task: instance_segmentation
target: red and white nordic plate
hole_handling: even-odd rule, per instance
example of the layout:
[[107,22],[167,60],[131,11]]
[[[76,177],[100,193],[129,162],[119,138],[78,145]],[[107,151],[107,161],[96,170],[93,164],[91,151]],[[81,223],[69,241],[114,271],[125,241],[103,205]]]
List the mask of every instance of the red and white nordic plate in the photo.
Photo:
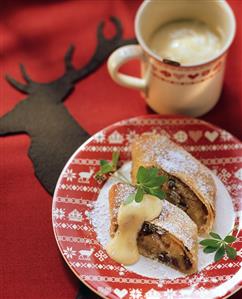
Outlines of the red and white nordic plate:
[[[147,115],[122,121],[114,124],[97,133],[86,142],[75,152],[66,165],[61,174],[57,184],[53,200],[52,215],[53,227],[56,240],[62,255],[69,267],[82,282],[103,298],[129,299],[194,298],[226,298],[241,288],[242,284],[242,232],[241,228],[242,194],[242,144],[229,133],[201,120],[183,117],[170,116]],[[138,133],[153,132],[169,135],[172,140],[179,144],[212,170],[220,179],[226,187],[230,195],[235,215],[235,228],[234,233],[238,238],[233,245],[236,249],[238,254],[235,260],[224,258],[218,262],[213,262],[197,273],[192,275],[171,279],[159,279],[143,276],[131,271],[109,258],[105,250],[98,240],[97,235],[89,216],[94,206],[102,186],[94,180],[94,174],[99,168],[99,159],[105,159],[110,160],[112,151],[121,151],[121,164],[130,160],[129,144]]]

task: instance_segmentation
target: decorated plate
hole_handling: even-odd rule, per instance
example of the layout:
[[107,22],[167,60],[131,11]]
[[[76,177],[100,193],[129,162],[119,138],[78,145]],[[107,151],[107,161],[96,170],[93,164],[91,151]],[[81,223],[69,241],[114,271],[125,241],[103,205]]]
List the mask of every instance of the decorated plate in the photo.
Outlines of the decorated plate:
[[[70,159],[61,174],[57,184],[53,200],[52,215],[54,232],[59,249],[67,264],[79,279],[95,292],[104,298],[120,299],[203,298],[226,298],[238,290],[242,284],[242,234],[241,230],[242,190],[242,144],[229,133],[203,121],[196,119],[180,117],[168,117],[153,115],[148,115],[119,122],[97,133],[78,149]],[[128,178],[131,166],[129,145],[135,137],[144,132],[154,132],[167,135],[174,141],[182,146],[210,169],[213,174],[217,186],[216,211],[216,217],[213,230],[224,236],[232,231],[233,235],[238,237],[232,246],[237,250],[237,258],[232,260],[225,257],[217,262],[213,261],[214,254],[205,254],[199,248],[198,267],[198,272],[192,275],[185,275],[160,263],[141,257],[137,264],[126,267],[109,258],[105,250],[105,245],[109,239],[108,190],[115,181],[112,177],[104,183],[97,182],[93,177],[99,168],[99,163],[101,159],[111,160],[112,152],[120,151],[121,172]]]

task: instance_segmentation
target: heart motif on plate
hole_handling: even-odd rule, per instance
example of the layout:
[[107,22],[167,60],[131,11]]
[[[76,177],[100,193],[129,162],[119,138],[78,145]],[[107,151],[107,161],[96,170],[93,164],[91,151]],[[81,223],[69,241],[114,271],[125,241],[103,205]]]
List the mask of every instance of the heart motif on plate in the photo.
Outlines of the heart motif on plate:
[[194,79],[200,75],[197,73],[194,74],[192,74],[188,75],[188,78],[193,79]]
[[171,73],[165,70],[161,70],[160,73],[166,77],[170,77],[171,75]]
[[219,135],[220,134],[216,131],[212,131],[212,132],[210,131],[206,131],[204,135],[205,135],[205,136],[210,142],[214,142],[217,138]]
[[189,137],[194,141],[197,142],[202,136],[202,132],[203,131],[199,130],[194,131],[196,130],[190,130],[188,133]]
[[116,288],[114,291],[115,294],[121,299],[126,295],[128,294],[128,291],[125,289],[121,289],[123,290]]

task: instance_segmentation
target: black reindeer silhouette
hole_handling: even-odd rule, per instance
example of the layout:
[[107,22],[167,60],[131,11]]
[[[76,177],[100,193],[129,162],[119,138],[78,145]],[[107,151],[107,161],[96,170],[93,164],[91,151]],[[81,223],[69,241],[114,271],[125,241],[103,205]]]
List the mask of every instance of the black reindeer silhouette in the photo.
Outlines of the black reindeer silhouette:
[[27,133],[31,138],[31,144],[28,154],[34,165],[35,174],[41,183],[49,193],[53,193],[59,174],[70,156],[89,136],[72,117],[62,103],[73,90],[76,83],[87,76],[98,68],[114,50],[122,45],[134,43],[134,39],[122,40],[122,26],[118,19],[114,17],[110,17],[111,22],[113,23],[116,29],[116,34],[110,39],[105,38],[103,32],[104,22],[100,23],[97,30],[97,46],[94,54],[90,60],[83,68],[77,69],[72,64],[72,59],[74,47],[70,46],[65,56],[65,73],[57,79],[49,83],[38,83],[33,81],[28,75],[23,65],[20,65],[20,70],[27,84],[23,84],[8,76],[6,76],[7,81],[14,87],[20,91],[28,95],[28,97],[16,105],[14,109],[0,118],[0,136],[19,133]]

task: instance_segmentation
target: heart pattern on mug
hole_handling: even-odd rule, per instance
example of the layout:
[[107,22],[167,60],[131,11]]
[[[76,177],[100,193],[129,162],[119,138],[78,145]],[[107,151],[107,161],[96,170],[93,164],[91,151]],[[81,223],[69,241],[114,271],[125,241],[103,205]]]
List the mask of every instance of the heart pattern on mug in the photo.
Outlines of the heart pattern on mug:
[[196,74],[190,74],[189,73],[188,78],[193,79],[194,79],[199,76],[199,73],[194,73]]
[[171,75],[171,73],[165,70],[161,70],[160,73],[164,75],[166,77],[170,77]]
[[169,83],[178,85],[193,84],[204,82],[205,80],[209,80],[213,76],[220,70],[223,65],[224,60],[224,56],[218,60],[210,63],[204,66],[200,67],[189,67],[188,69],[184,69],[182,65],[176,68],[172,67],[168,65],[164,65],[155,61],[151,64],[152,66],[152,73],[156,78]]
[[114,291],[115,294],[121,299],[126,295],[128,294],[128,291],[125,289],[121,289],[123,290],[116,288]]
[[203,131],[199,130],[194,131],[196,130],[190,130],[188,133],[189,137],[194,141],[197,142],[202,136],[202,132]]
[[210,142],[214,142],[217,138],[219,135],[220,134],[216,131],[206,131],[204,135],[205,135],[205,136]]

